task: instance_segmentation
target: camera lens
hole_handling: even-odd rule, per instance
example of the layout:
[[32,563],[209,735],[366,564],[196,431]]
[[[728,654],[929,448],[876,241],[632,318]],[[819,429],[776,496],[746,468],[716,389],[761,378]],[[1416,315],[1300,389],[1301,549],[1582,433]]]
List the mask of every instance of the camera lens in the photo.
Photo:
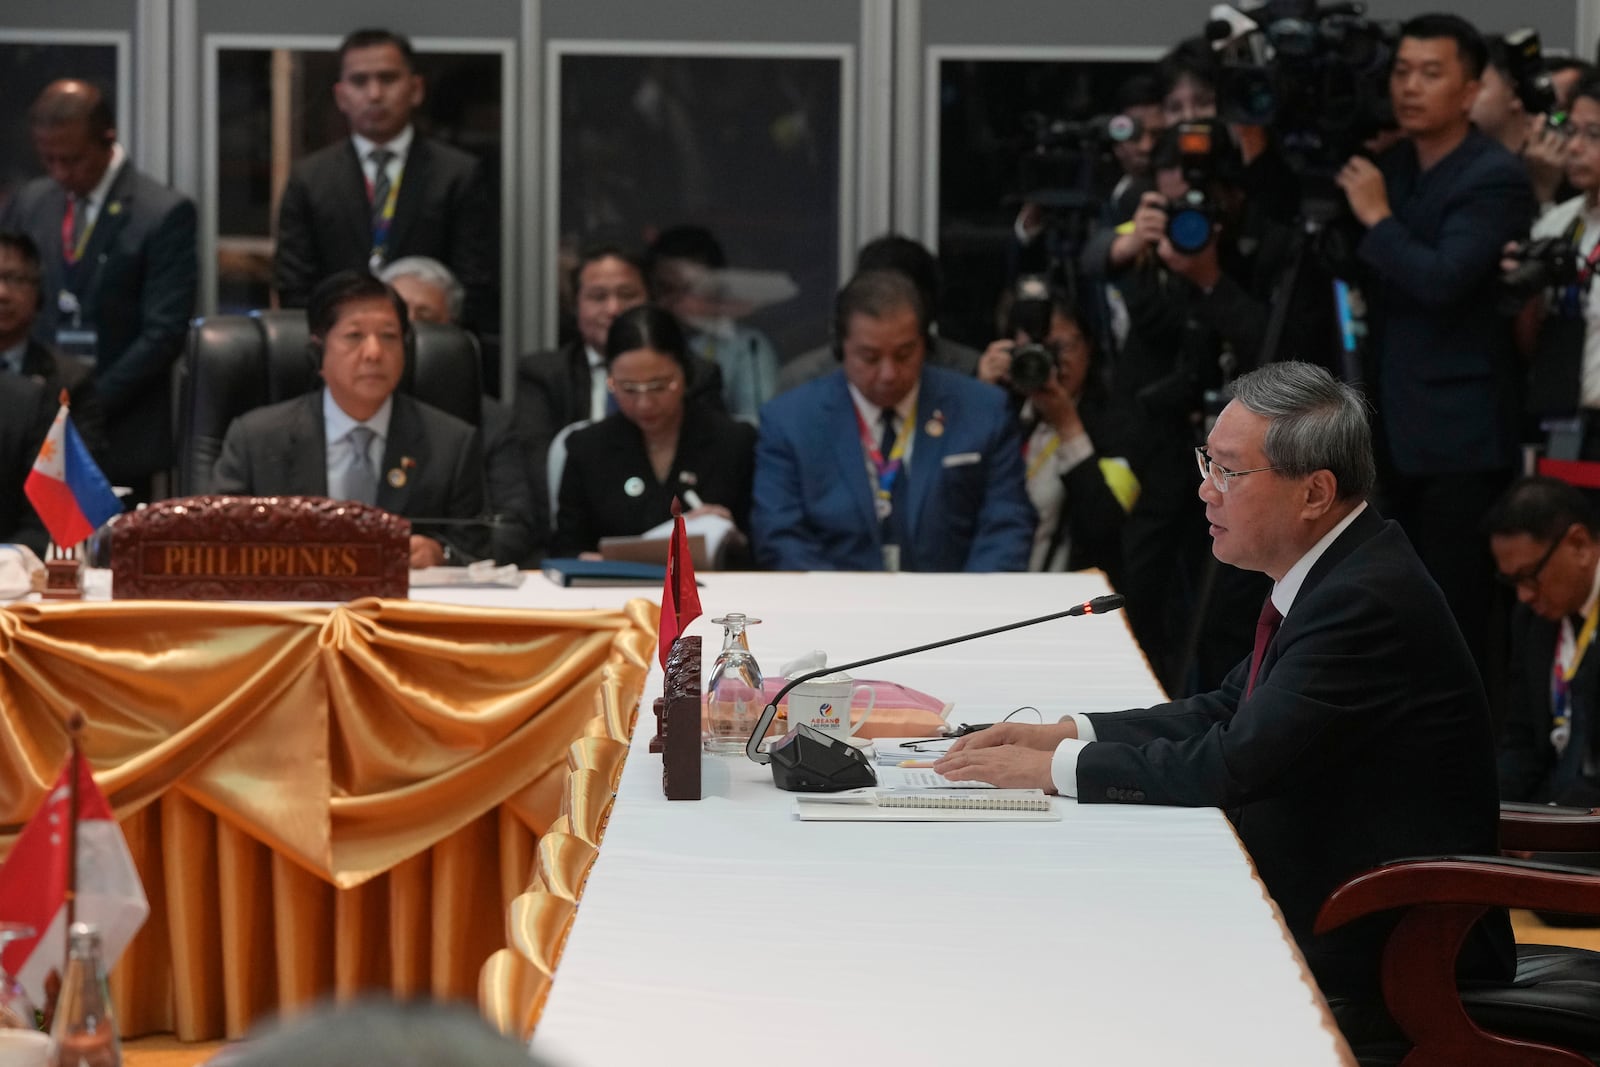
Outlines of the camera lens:
[[1166,233],[1171,244],[1179,252],[1192,255],[1203,250],[1210,241],[1212,226],[1209,213],[1200,207],[1184,207],[1172,212],[1169,216]]
[[1019,395],[1024,396],[1037,392],[1045,386],[1056,363],[1055,357],[1050,350],[1041,345],[1031,343],[1018,345],[1013,352],[1009,376],[1011,389]]

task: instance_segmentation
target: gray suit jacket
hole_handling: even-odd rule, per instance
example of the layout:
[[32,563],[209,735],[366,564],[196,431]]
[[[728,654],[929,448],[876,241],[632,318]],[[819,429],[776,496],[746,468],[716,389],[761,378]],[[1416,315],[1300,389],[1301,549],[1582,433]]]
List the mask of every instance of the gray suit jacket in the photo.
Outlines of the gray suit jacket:
[[[469,424],[410,397],[396,393],[385,449],[376,504],[385,510],[418,521],[431,518],[472,519],[484,515],[484,465],[476,432]],[[210,492],[226,494],[327,496],[326,448],[321,389],[303,396],[248,412],[234,420],[225,436],[220,457],[212,474]],[[473,558],[483,554],[486,539],[483,529],[471,527],[429,527],[419,521],[414,531],[451,544]]]

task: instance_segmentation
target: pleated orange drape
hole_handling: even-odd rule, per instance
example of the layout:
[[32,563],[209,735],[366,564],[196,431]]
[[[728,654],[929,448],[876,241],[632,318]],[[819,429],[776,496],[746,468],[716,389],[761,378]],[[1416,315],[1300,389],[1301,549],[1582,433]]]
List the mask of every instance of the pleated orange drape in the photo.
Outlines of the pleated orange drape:
[[609,745],[618,770],[654,645],[658,607],[636,600],[620,611],[510,611],[367,599],[332,609],[135,602],[11,606],[0,613],[0,849],[7,849],[59,770],[69,747],[63,723],[76,707],[88,718],[84,750],[124,829],[151,901],[152,915],[112,977],[124,1032],[172,1031],[187,1041],[237,1036],[262,1015],[322,996],[376,988],[457,998],[482,995],[484,962],[508,945],[508,910],[536,876],[536,843],[570,806],[573,753]]

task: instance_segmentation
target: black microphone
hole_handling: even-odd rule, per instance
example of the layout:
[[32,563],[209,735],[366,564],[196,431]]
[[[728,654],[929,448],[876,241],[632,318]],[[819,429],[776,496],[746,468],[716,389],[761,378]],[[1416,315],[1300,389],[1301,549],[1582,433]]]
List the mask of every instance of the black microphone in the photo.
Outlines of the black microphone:
[[775,786],[781,789],[803,792],[832,792],[876,785],[877,778],[868,759],[858,748],[804,724],[795,724],[786,735],[773,743],[765,753],[758,748],[778,710],[778,706],[795,686],[824,676],[1064,618],[1108,613],[1123,608],[1126,599],[1118,593],[1092,598],[1063,611],[811,671],[789,680],[765,707],[748,740],[745,754],[757,764],[771,764]]

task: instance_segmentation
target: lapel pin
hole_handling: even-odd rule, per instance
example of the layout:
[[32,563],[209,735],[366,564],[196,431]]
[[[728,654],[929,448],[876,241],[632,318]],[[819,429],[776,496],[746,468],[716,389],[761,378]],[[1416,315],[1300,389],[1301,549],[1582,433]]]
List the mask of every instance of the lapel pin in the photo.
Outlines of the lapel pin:
[[642,478],[635,476],[626,480],[623,487],[625,493],[630,497],[636,498],[642,496],[645,489],[645,485]]
[[408,482],[408,472],[416,466],[415,460],[408,456],[402,456],[399,467],[390,470],[387,474],[387,481],[390,486],[397,489],[403,488]]
[[107,207],[107,213],[111,216],[116,216],[120,214],[122,210],[122,203],[119,201],[112,201]]
[[923,429],[928,436],[936,438],[942,436],[945,431],[944,418],[941,411],[936,409],[932,414]]

